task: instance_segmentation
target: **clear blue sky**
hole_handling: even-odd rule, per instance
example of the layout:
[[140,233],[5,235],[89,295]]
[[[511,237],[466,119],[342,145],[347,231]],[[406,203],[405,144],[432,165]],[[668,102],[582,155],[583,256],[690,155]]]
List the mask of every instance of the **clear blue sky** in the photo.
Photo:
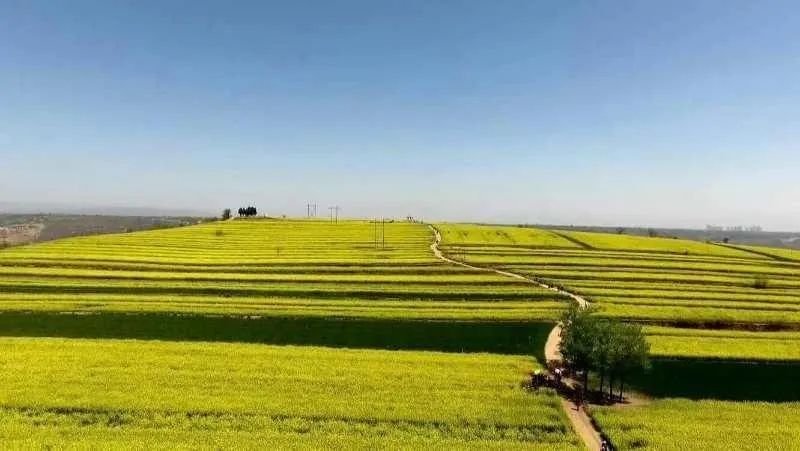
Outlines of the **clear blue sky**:
[[772,229],[800,230],[800,4],[796,1],[569,1],[133,1],[0,1],[0,202],[37,202],[108,206],[145,206],[213,211],[251,201],[269,213],[304,214],[307,200],[340,205],[348,216],[417,215],[429,219],[676,226],[759,224]]

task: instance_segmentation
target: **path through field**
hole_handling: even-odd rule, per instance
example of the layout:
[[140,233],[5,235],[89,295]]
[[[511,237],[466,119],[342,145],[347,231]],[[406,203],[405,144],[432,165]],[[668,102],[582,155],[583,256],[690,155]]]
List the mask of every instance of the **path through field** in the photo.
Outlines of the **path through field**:
[[[486,271],[530,282],[542,288],[550,290],[566,296],[578,303],[583,308],[588,307],[589,303],[585,298],[575,294],[522,275],[498,269],[476,266],[452,259],[444,255],[439,246],[441,242],[441,233],[432,225],[428,225],[434,234],[434,240],[430,247],[436,257],[445,262],[480,271]],[[601,444],[600,433],[585,410],[579,409],[573,401],[562,397],[562,405],[575,430],[588,448],[593,451],[600,450]],[[546,342],[544,352],[546,361],[557,360],[561,359],[558,351],[561,338],[561,325],[556,325],[550,333]]]

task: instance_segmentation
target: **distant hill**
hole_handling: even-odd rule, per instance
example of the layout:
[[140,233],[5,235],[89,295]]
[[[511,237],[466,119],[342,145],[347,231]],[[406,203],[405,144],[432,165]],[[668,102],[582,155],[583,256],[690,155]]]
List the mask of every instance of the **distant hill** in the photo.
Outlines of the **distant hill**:
[[67,237],[128,232],[153,229],[175,227],[194,224],[203,220],[202,218],[186,216],[130,216],[59,214],[4,214],[0,213],[0,227],[2,231],[3,245],[14,245],[53,240]]
[[130,216],[147,217],[208,217],[217,216],[220,212],[205,211],[186,209],[169,209],[154,207],[103,206],[92,206],[55,203],[36,203],[0,202],[0,214],[49,214],[72,215]]

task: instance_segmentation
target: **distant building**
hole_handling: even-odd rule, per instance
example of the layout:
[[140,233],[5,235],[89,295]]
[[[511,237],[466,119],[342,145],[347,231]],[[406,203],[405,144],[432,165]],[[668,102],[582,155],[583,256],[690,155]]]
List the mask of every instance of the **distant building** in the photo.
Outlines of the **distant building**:
[[761,232],[763,231],[762,227],[755,225],[746,227],[742,226],[725,226],[727,227],[712,225],[706,225],[706,231],[713,232],[721,232],[725,231],[730,232]]

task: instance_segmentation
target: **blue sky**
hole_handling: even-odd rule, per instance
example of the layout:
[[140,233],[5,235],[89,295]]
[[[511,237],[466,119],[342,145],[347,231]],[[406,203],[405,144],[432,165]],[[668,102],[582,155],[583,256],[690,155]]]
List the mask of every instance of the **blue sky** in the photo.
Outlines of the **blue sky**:
[[347,216],[420,216],[427,219],[673,226],[760,224],[771,229],[800,230],[800,7],[797,2],[679,1],[660,2],[414,1],[61,1],[0,1],[0,202],[176,208],[211,211],[250,202],[273,214],[302,215],[309,199],[325,206],[339,204]]

